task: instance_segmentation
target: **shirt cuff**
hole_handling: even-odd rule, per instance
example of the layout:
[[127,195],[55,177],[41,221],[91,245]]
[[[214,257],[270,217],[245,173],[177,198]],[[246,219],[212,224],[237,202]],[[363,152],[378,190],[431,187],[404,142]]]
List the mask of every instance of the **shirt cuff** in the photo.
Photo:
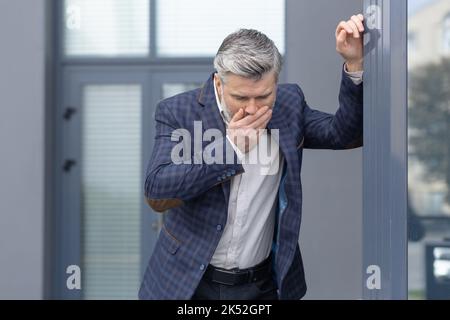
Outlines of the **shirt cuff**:
[[226,137],[230,144],[234,150],[237,156],[238,160],[242,162],[245,156],[241,151],[233,142],[229,136],[227,135]]
[[344,71],[349,77],[355,85],[358,85],[362,83],[363,81],[363,71],[361,71],[351,72],[347,71],[347,67],[345,63],[344,66]]

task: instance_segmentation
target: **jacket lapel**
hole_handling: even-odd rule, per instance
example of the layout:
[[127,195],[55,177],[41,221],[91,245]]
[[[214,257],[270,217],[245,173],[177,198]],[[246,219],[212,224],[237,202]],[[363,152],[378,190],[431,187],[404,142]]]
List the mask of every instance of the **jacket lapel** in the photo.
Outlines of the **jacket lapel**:
[[213,73],[203,86],[198,97],[198,101],[204,109],[202,113],[202,123],[204,130],[213,128],[219,129],[225,137],[225,125],[216,102],[216,98],[214,90],[214,86],[213,81],[214,75]]
[[[201,113],[203,130],[212,129],[217,129],[221,131],[223,137],[226,137],[226,131],[225,124],[220,113],[219,109],[217,105],[213,82],[214,74],[212,74],[208,80],[204,85],[199,95],[198,101],[203,108]],[[230,179],[221,184],[224,194],[227,208],[229,200],[231,184]]]
[[273,130],[278,128],[279,135],[278,140],[280,147],[280,149],[284,157],[286,164],[289,164],[288,169],[293,166],[291,165],[298,162],[298,157],[296,153],[296,149],[295,140],[290,131],[289,126],[282,112],[281,107],[278,103],[275,103],[273,110],[272,118],[268,124],[268,128],[271,132],[272,136],[274,134]]

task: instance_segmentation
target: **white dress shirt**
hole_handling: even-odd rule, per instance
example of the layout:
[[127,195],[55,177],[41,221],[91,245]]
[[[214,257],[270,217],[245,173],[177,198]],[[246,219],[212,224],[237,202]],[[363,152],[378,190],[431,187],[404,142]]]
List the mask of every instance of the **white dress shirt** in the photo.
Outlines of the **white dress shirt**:
[[[284,164],[284,159],[278,145],[271,135],[265,132],[261,139],[271,139],[271,145],[270,164],[263,167],[262,163],[250,164],[244,160],[243,165],[245,172],[239,175],[232,177],[228,210],[228,218],[221,238],[210,263],[214,266],[226,269],[232,269],[236,268],[243,269],[255,266],[265,260],[271,252],[275,223],[275,214],[278,191]],[[241,162],[246,156],[252,159],[258,152],[258,148],[254,148],[246,155],[242,154],[227,135],[227,137]],[[357,86],[362,82],[362,72],[348,72],[344,69],[347,74]],[[228,125],[214,82],[214,87],[217,105],[227,127]],[[268,169],[271,174],[263,174]]]

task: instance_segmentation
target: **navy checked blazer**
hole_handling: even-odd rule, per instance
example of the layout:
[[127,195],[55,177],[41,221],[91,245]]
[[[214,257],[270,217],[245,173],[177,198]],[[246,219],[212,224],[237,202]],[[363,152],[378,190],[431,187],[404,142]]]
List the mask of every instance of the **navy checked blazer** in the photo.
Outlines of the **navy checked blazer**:
[[[231,164],[174,164],[171,160],[172,148],[180,141],[171,141],[172,131],[182,128],[188,130],[194,137],[194,121],[202,121],[203,131],[213,128],[219,129],[223,134],[223,138],[203,143],[203,148],[214,143],[215,150],[230,151],[237,158],[226,137],[225,126],[216,103],[212,75],[202,88],[187,92],[162,101],[158,104],[155,116],[156,124],[156,134],[153,152],[147,169],[145,185],[145,196],[148,203],[154,210],[165,214],[163,226],[144,275],[139,294],[139,299],[173,299],[186,300],[192,297],[216,249],[227,221],[228,204],[231,178],[245,172],[238,160]],[[274,260],[273,267],[280,299],[300,299],[307,293],[302,258],[298,243],[302,212],[302,190],[300,174],[303,148],[324,149],[348,149],[362,146],[363,124],[363,84],[357,85],[343,72],[339,97],[339,108],[335,115],[314,110],[309,107],[299,86],[295,84],[278,85],[276,102],[268,129],[279,129],[279,141],[285,164],[278,192],[278,202],[273,247]],[[199,155],[194,153],[193,158]]]

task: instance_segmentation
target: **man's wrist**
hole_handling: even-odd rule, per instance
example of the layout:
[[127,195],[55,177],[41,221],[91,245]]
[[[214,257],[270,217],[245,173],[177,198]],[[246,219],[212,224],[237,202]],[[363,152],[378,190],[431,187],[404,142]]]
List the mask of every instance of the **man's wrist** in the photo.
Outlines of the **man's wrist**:
[[346,71],[349,72],[354,72],[363,71],[363,60],[359,61],[348,61],[345,63],[346,67]]

